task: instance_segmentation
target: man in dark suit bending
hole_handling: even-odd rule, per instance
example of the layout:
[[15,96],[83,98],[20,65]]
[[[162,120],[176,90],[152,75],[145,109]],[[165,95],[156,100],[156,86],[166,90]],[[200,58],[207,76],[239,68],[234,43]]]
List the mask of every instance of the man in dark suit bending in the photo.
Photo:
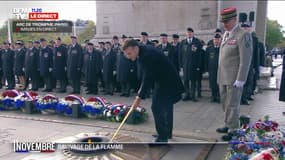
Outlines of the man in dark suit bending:
[[151,108],[154,116],[156,130],[158,134],[154,142],[166,142],[172,137],[173,121],[173,105],[181,99],[181,95],[184,91],[184,88],[180,78],[173,64],[169,60],[162,52],[162,51],[152,46],[148,45],[141,45],[135,40],[127,40],[123,46],[123,50],[126,57],[134,62],[137,58],[143,69],[143,77],[140,88],[136,97],[133,103],[134,108],[139,107],[141,99],[144,99],[147,93],[148,88],[150,88],[154,83],[153,95],[152,100],[152,104]]

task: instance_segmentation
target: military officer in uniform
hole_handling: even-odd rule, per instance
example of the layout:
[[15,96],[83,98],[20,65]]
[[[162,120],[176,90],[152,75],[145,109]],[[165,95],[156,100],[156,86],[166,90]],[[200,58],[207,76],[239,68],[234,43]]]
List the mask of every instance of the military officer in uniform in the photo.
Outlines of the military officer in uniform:
[[[191,28],[187,28],[186,36],[187,38],[183,40],[182,41],[180,45],[179,61],[179,65],[182,69],[183,73],[184,85],[186,90],[185,94],[183,98],[184,101],[191,100],[195,103],[197,101],[196,97],[196,93],[198,81],[200,78],[201,71],[202,67],[202,46],[200,40],[195,37],[194,36],[194,30]],[[191,91],[190,93],[189,81],[191,81]]]
[[37,91],[38,89],[38,80],[39,76],[38,74],[39,56],[39,50],[34,47],[34,43],[33,41],[29,41],[28,49],[27,49],[25,61],[25,74],[26,78],[31,80],[31,84],[32,86],[31,90],[33,91]]
[[75,36],[71,36],[71,44],[68,49],[67,60],[67,74],[68,78],[71,82],[73,90],[74,91],[70,93],[72,94],[80,94],[80,85],[81,71],[83,59],[83,54],[81,46],[77,43],[77,37]]
[[40,55],[39,67],[40,71],[40,76],[44,79],[45,89],[44,88],[43,92],[51,92],[52,90],[52,76],[53,58],[53,52],[51,48],[47,46],[47,42],[46,39],[42,38],[40,40],[41,44]]
[[15,74],[18,78],[20,83],[19,88],[20,89],[24,89],[25,91],[25,78],[24,74],[25,75],[24,71],[25,55],[26,50],[25,50],[23,41],[19,40],[17,42],[16,40],[15,51],[15,57],[14,72]]
[[218,34],[217,33],[214,37],[213,41],[213,45],[208,46],[206,50],[206,70],[208,71],[209,75],[209,84],[211,91],[211,102],[220,102],[219,85],[218,87],[217,80],[217,75],[219,59],[219,53],[221,40],[221,36]]
[[227,133],[221,138],[226,141],[231,140],[235,133],[235,130],[240,127],[239,121],[240,107],[240,103],[243,87],[247,78],[248,72],[250,67],[252,56],[252,39],[250,33],[245,31],[238,26],[237,19],[237,10],[233,7],[229,7],[231,8],[226,8],[221,11],[221,20],[224,25],[226,31],[223,37],[220,49],[219,61],[218,70],[218,82],[220,89],[220,94],[222,102],[223,110],[225,114],[225,126],[217,129],[217,132],[222,133]]
[[114,72],[116,69],[116,53],[112,50],[112,46],[111,42],[106,42],[105,44],[106,48],[106,52],[105,57],[103,61],[103,77],[105,85],[105,94],[112,95],[113,95],[113,88]]
[[122,47],[125,55],[129,59],[133,61],[138,59],[142,66],[144,72],[144,76],[138,94],[135,99],[133,103],[134,108],[139,107],[141,99],[145,99],[147,89],[154,83],[154,87],[152,101],[152,106],[151,106],[155,122],[155,126],[158,134],[154,142],[161,142],[165,143],[172,138],[173,118],[173,105],[181,99],[181,94],[183,93],[184,89],[183,85],[179,76],[173,65],[171,63],[163,53],[158,49],[152,46],[148,45],[139,45],[138,41],[132,40],[127,40]]
[[[159,50],[160,48],[166,57],[167,56],[170,61],[175,67],[176,69],[179,68],[178,65],[178,54],[175,54],[174,49],[174,48],[168,41],[168,35],[166,33],[162,33],[161,35],[160,33],[160,39],[161,43],[162,44],[158,45]],[[178,70],[177,71],[178,73]]]
[[87,86],[87,90],[88,90],[87,94],[98,94],[98,80],[99,74],[101,71],[103,63],[102,55],[99,50],[98,50],[94,48],[94,44],[90,42],[88,42],[87,45],[87,47],[85,55],[89,56],[88,57],[84,62],[86,65],[84,72],[85,74],[85,81]]
[[2,61],[2,67],[3,71],[4,81],[7,81],[8,84],[7,89],[9,90],[14,89],[15,85],[15,80],[13,67],[14,63],[14,56],[15,54],[13,50],[11,50],[8,42],[3,42],[3,48],[1,57]]
[[60,84],[60,87],[58,91],[60,93],[64,93],[66,92],[67,78],[66,72],[67,70],[67,48],[63,45],[62,44],[61,39],[59,36],[56,40],[56,42],[53,57],[53,78],[54,76],[55,80],[58,80]]

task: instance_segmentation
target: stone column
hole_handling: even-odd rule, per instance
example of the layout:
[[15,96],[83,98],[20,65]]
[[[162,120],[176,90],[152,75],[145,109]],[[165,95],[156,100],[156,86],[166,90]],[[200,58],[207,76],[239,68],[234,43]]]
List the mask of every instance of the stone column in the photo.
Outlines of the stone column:
[[266,31],[267,15],[267,5],[268,1],[266,0],[262,1],[258,1],[257,7],[256,18],[256,33],[259,40],[265,44],[266,38]]

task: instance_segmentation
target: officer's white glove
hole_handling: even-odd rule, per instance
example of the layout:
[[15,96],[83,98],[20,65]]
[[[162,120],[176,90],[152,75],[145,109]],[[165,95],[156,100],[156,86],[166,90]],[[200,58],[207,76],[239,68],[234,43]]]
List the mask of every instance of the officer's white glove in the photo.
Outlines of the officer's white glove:
[[113,75],[116,75],[116,71],[113,71]]
[[80,68],[78,66],[77,70],[80,71]]
[[242,88],[244,86],[245,82],[243,81],[236,80],[233,85],[234,87],[238,88]]
[[199,68],[195,69],[198,71],[201,69]]
[[49,68],[49,72],[52,72],[52,68]]
[[64,67],[65,72],[67,69],[67,67]]
[[25,68],[22,68],[23,73],[25,70]]

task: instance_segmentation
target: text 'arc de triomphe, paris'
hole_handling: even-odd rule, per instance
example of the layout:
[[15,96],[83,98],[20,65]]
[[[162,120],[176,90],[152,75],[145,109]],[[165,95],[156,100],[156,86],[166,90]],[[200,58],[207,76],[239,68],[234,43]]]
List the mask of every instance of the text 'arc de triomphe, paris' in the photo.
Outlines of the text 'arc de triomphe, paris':
[[114,35],[120,36],[123,34],[134,37],[139,37],[141,31],[149,32],[150,38],[156,39],[162,32],[170,34],[177,33],[183,37],[187,27],[192,27],[194,30],[197,37],[207,41],[212,37],[213,33],[216,28],[223,28],[219,20],[219,14],[221,9],[232,6],[236,7],[239,13],[245,13],[248,15],[247,21],[249,21],[249,16],[250,12],[254,12],[254,20],[252,23],[252,28],[256,33],[261,42],[265,40],[267,5],[267,1],[247,1],[243,0],[239,1],[235,0],[231,1],[218,1],[212,0],[202,1],[191,1],[96,1],[97,13],[96,32],[95,39],[96,41],[109,39]]

